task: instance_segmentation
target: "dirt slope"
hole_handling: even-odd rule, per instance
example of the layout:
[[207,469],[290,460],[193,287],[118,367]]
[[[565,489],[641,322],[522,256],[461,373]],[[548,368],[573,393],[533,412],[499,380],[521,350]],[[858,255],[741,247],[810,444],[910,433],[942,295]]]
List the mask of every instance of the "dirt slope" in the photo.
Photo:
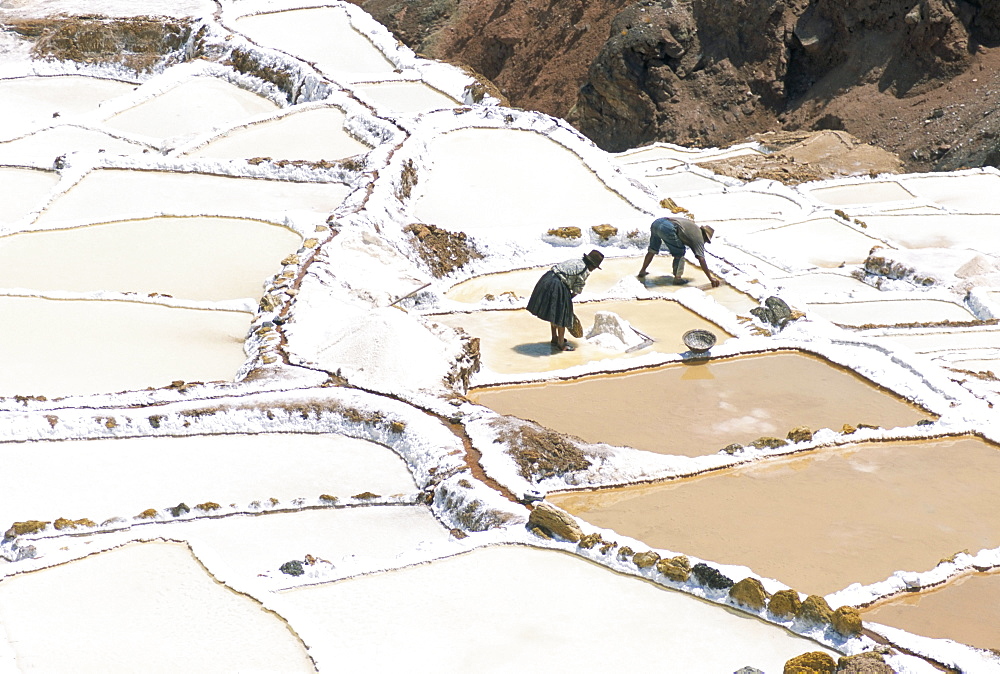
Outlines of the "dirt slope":
[[910,171],[1000,164],[1000,115],[993,112],[1000,102],[1000,3],[989,0],[812,0],[646,0],[639,2],[616,0],[353,0],[395,31],[402,41],[428,56],[469,66],[493,80],[514,105],[564,117],[605,149],[616,151],[659,140],[698,146],[725,146],[759,132],[838,129],[898,155]]

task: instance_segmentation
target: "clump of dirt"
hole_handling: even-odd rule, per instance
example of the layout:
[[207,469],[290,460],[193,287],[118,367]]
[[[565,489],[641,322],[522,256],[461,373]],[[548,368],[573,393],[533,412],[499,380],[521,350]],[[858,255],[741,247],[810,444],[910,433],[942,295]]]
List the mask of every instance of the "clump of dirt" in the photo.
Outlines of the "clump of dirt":
[[273,64],[262,64],[257,53],[238,48],[233,50],[223,64],[229,66],[242,73],[254,76],[272,84],[288,97],[289,102],[294,102],[296,94],[298,78],[295,72],[288,68],[284,68]]
[[774,180],[789,185],[844,176],[894,174],[902,172],[904,163],[894,154],[863,142],[844,131],[823,130],[815,132],[795,132],[773,131],[755,135],[751,139],[760,142],[767,155],[753,154],[702,162],[697,165],[715,173],[747,181],[762,179]]
[[498,431],[497,442],[507,445],[507,452],[517,464],[519,474],[526,479],[536,481],[550,477],[563,475],[588,469],[593,463],[576,442],[582,442],[530,423],[515,421],[509,418],[502,418],[492,422],[492,427]]
[[58,15],[50,18],[38,19],[15,19],[5,23],[6,28],[33,41],[32,56],[38,59],[69,61],[90,64],[116,64],[137,72],[151,72],[155,67],[184,61],[183,48],[191,38],[193,22],[189,20],[147,16],[116,18],[93,16],[75,16]]
[[411,235],[421,259],[426,263],[434,277],[441,278],[462,267],[473,260],[482,259],[483,255],[464,232],[451,232],[433,225],[416,223],[405,226],[404,231]]

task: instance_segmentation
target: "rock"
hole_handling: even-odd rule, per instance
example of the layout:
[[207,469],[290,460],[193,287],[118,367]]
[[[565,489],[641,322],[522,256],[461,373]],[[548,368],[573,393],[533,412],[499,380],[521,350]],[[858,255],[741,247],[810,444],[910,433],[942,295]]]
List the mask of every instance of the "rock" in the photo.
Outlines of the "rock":
[[579,526],[573,517],[564,511],[547,502],[540,502],[531,512],[528,522],[529,526],[536,526],[556,537],[572,542],[577,542],[581,540],[583,534]]
[[641,569],[649,568],[655,565],[660,560],[660,556],[656,553],[652,551],[648,551],[644,552],[640,552],[633,555],[632,560],[637,567]]
[[869,651],[850,656],[840,657],[838,661],[837,674],[893,674],[894,670],[885,662],[882,655],[878,653]]
[[593,533],[582,536],[578,544],[580,548],[591,549],[600,543],[604,543],[603,539],[600,533]]
[[752,446],[758,449],[773,449],[785,446],[788,441],[778,438],[765,436],[764,435],[751,443]]
[[812,430],[805,426],[800,426],[790,430],[786,437],[788,441],[793,443],[808,442],[812,440],[813,435]]
[[819,651],[805,653],[789,660],[785,664],[783,671],[784,674],[836,674],[837,668],[837,664],[830,655]]
[[280,565],[279,570],[285,574],[295,576],[300,576],[304,574],[303,562],[299,560],[292,560]]
[[661,559],[656,564],[657,571],[665,576],[669,579],[678,582],[687,582],[691,572],[690,562],[686,556],[681,555],[668,559]]
[[861,633],[862,629],[862,620],[859,612],[854,606],[841,606],[832,613],[831,619],[831,623],[834,629],[843,636],[848,637],[852,637]]
[[582,237],[582,228],[571,226],[549,229],[546,233],[550,236],[565,239],[574,239]]
[[182,515],[190,512],[190,508],[186,504],[182,502],[176,506],[168,508],[167,509],[173,517],[178,517]]
[[799,611],[802,603],[797,592],[791,589],[777,591],[771,596],[768,607],[768,610],[771,615],[779,619],[788,619],[793,618]]
[[14,522],[3,536],[5,540],[7,539],[16,538],[25,534],[33,534],[43,530],[52,522],[43,522],[40,520],[26,520],[23,522]]
[[618,229],[612,225],[606,224],[592,226],[592,230],[598,238],[599,242],[605,242],[617,235]]
[[764,608],[767,602],[768,594],[759,580],[752,577],[748,577],[734,584],[730,589],[729,595],[736,603],[754,610],[759,611]]
[[810,595],[803,602],[796,615],[796,619],[806,623],[825,624],[829,624],[832,618],[833,612],[829,605],[823,597],[818,595]]
[[701,585],[714,589],[726,589],[734,586],[734,581],[716,569],[703,563],[698,563],[692,568],[692,572],[695,576]]
[[766,674],[762,670],[749,666],[744,666],[734,672],[733,674]]

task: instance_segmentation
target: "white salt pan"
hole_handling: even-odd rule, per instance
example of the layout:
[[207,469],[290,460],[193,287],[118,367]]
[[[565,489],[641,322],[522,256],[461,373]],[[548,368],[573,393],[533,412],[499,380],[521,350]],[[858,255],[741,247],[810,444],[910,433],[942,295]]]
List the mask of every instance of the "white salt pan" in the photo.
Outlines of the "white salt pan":
[[[592,671],[595,664],[612,662],[621,670],[658,669],[667,661],[673,671],[732,672],[747,664],[767,671],[780,671],[786,660],[807,651],[830,651],[777,627],[677,592],[662,589],[641,580],[611,573],[606,569],[567,554],[520,547],[494,547],[412,568],[283,593],[283,598],[305,612],[326,637],[342,668],[387,671],[403,668],[410,672],[475,671],[479,672],[544,671]],[[725,634],[725,648],[706,648]]]

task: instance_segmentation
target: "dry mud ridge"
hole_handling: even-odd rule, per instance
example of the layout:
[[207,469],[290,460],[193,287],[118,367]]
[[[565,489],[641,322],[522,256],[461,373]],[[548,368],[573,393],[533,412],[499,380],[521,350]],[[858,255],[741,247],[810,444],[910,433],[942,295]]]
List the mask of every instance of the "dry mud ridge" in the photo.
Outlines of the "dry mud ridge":
[[1000,116],[994,113],[1000,93],[1000,4],[987,0],[845,0],[779,0],[773,3],[744,0],[661,0],[630,3],[614,0],[562,0],[513,2],[509,0],[353,0],[387,26],[407,45],[428,56],[468,66],[492,80],[513,105],[566,118],[604,150],[617,151],[657,141],[704,147],[725,146],[765,131],[841,130],[900,157],[907,171],[946,170],[1000,164]]

